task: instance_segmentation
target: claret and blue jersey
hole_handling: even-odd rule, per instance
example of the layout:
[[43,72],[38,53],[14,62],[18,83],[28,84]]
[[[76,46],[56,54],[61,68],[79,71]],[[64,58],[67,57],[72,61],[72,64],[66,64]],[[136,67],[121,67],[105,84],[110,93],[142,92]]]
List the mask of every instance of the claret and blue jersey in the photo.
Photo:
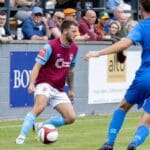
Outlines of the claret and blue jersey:
[[42,66],[36,81],[36,84],[43,82],[49,83],[52,86],[60,91],[63,91],[67,74],[70,67],[74,67],[76,63],[77,52],[78,48],[77,48],[76,44],[72,43],[71,45],[67,46],[62,45],[59,38],[52,40],[42,48],[36,58],[36,62],[40,63]]

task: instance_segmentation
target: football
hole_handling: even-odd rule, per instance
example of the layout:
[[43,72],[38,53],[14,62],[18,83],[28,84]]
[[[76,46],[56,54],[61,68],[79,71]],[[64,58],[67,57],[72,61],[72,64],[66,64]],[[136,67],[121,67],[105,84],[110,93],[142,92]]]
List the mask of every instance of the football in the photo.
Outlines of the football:
[[42,126],[38,132],[38,136],[39,136],[41,142],[45,144],[48,144],[56,142],[58,138],[58,131],[56,127],[52,125],[48,124],[44,124],[46,125],[42,125]]

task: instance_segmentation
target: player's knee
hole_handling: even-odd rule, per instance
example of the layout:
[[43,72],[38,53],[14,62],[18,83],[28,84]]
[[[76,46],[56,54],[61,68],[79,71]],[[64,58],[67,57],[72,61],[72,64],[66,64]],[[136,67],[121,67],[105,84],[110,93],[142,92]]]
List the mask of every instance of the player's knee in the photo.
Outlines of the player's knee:
[[119,105],[119,109],[121,109],[125,111],[126,113],[131,107],[131,105],[124,101],[120,103],[122,104]]
[[66,118],[66,122],[67,124],[71,124],[75,122],[76,118],[76,116],[75,115],[71,115]]

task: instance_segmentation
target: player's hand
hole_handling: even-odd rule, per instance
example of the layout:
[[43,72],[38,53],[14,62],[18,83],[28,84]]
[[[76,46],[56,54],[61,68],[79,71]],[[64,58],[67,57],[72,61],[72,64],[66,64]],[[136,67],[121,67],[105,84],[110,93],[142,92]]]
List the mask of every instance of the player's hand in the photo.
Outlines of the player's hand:
[[31,83],[30,84],[28,88],[28,92],[30,93],[33,93],[35,90],[35,85]]
[[71,101],[73,101],[74,97],[74,92],[71,90],[68,91],[68,96]]
[[86,54],[84,57],[84,60],[88,60],[93,57],[98,57],[99,55],[98,56],[98,51],[90,51],[87,53]]

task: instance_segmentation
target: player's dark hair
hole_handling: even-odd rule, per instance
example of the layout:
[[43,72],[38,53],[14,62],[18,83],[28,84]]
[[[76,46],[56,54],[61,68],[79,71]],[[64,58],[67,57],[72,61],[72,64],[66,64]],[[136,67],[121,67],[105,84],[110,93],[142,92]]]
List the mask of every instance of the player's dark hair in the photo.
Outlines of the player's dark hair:
[[146,12],[150,12],[150,0],[139,0],[139,2]]
[[61,26],[61,32],[65,31],[63,30],[65,29],[69,29],[72,25],[77,26],[78,26],[77,23],[76,23],[73,21],[66,20],[64,21],[63,22]]

